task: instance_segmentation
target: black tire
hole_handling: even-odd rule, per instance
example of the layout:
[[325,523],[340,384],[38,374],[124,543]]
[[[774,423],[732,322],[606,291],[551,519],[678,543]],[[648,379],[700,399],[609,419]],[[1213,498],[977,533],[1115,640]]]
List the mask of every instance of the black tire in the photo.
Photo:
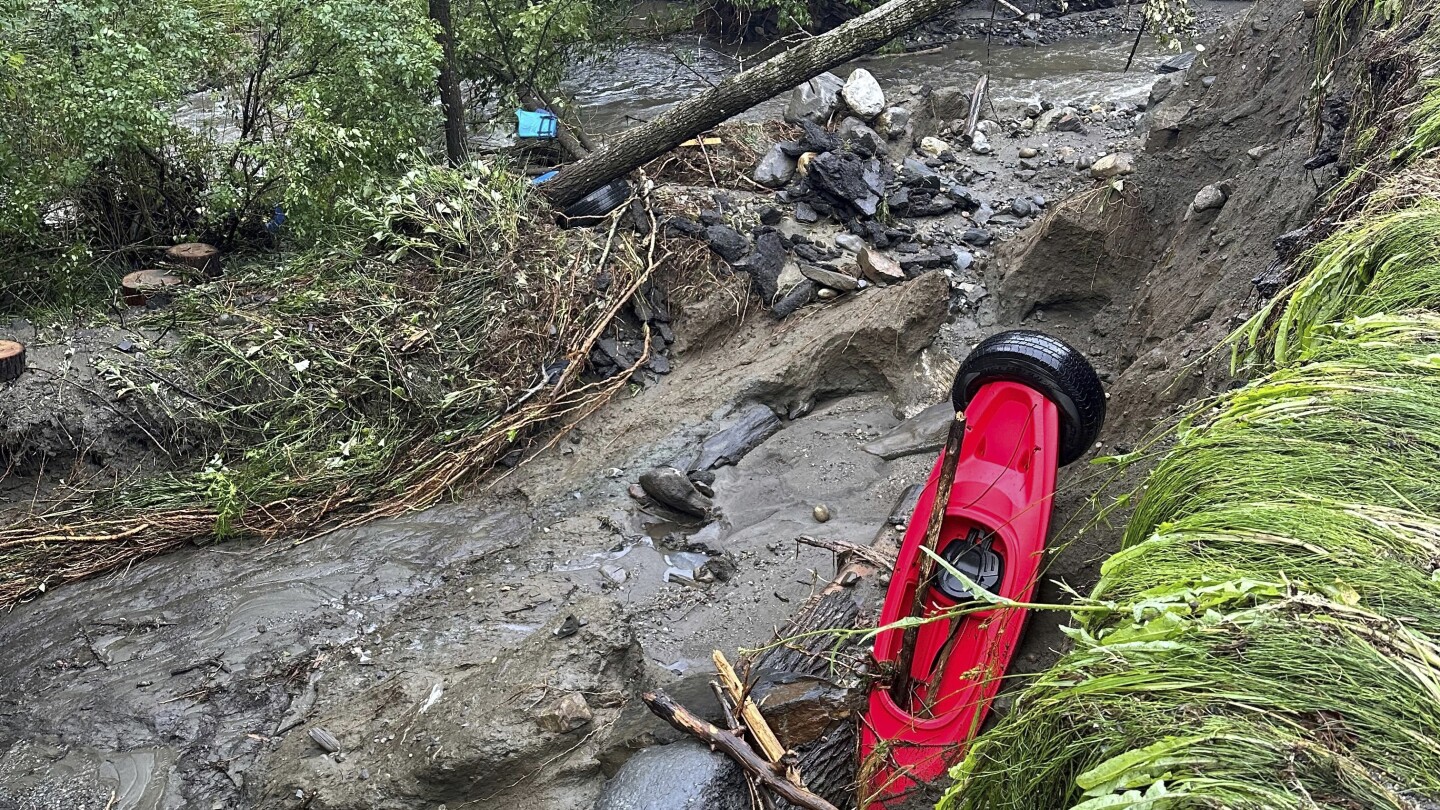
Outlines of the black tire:
[[1061,418],[1058,460],[1061,467],[1080,459],[1096,441],[1105,418],[1106,397],[1099,377],[1084,355],[1058,338],[1032,330],[1011,330],[985,338],[966,358],[956,376],[952,390],[952,401],[957,411],[962,411],[985,383],[1002,380],[1021,383],[1039,391],[1056,404]]
[[591,193],[564,209],[560,218],[561,227],[585,227],[596,224],[630,198],[632,192],[630,184],[625,179],[617,179]]

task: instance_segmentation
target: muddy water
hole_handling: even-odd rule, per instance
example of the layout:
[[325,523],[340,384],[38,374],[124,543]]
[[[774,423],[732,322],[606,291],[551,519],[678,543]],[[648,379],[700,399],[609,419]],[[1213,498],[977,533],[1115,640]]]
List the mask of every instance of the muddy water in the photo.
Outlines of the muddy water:
[[[989,73],[991,99],[1090,104],[1109,101],[1134,103],[1143,100],[1154,77],[1154,67],[1173,54],[1149,38],[1143,40],[1130,71],[1124,70],[1133,42],[1128,38],[1088,38],[1065,40],[1041,47],[987,46],[984,42],[958,41],[929,51],[864,58],[834,71],[844,77],[852,67],[865,67],[875,75],[883,88],[915,84],[972,85],[981,74]],[[652,119],[666,108],[757,62],[758,58],[692,41],[635,44],[574,67],[565,81],[565,89],[574,96],[588,127],[599,132],[613,132]],[[784,107],[784,98],[764,103],[740,116],[747,120],[779,119]]]

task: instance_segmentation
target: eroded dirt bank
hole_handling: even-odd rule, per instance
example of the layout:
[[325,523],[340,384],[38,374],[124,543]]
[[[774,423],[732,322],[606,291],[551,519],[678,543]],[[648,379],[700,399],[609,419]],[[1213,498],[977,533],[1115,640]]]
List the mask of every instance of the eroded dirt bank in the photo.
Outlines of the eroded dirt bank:
[[[981,334],[1019,323],[1053,331],[1085,348],[1109,382],[1112,399],[1104,449],[1131,450],[1178,404],[1228,384],[1221,358],[1203,358],[1256,302],[1252,282],[1273,260],[1272,240],[1304,220],[1335,169],[1303,170],[1315,143],[1304,96],[1311,77],[1293,55],[1308,46],[1311,25],[1294,2],[1264,1],[1252,9],[1225,43],[1149,97],[1138,127],[1113,136],[1137,156],[1122,193],[1102,186],[996,229],[1020,234],[973,265],[811,305],[778,323],[749,303],[745,277],[678,302],[674,370],[658,385],[636,390],[584,423],[578,434],[464,503],[317,539],[292,550],[234,544],[189,551],[61,590],[0,617],[0,807],[504,807],[588,807],[636,750],[676,737],[633,699],[640,688],[658,683],[698,710],[708,710],[708,654],[762,642],[834,570],[831,554],[793,544],[794,535],[817,532],[814,507],[829,508],[823,534],[865,544],[886,528],[905,489],[925,475],[928,453],[885,460],[863,448],[942,396],[956,362]],[[627,491],[647,469],[693,458],[705,442],[757,404],[775,413],[779,428],[710,482],[720,518],[706,527],[640,504]],[[1066,547],[1051,575],[1083,590],[1116,538],[1104,525],[1078,535],[1093,514],[1089,502],[1104,474],[1081,465],[1066,473],[1057,507],[1057,540]],[[703,793],[727,777],[673,782],[673,806],[748,806],[748,796]],[[1018,659],[1022,671],[1044,666],[1061,643],[1054,619],[1039,616]],[[998,155],[961,157],[1009,172],[1030,137],[997,136]],[[1051,151],[1033,176],[1083,186],[1091,182]],[[963,225],[940,218],[918,224],[931,248]],[[674,773],[692,773],[710,755],[675,746]],[[996,180],[993,201],[1015,196],[1011,180]],[[327,753],[314,730],[331,734],[341,750]],[[736,208],[755,212],[769,201],[757,198]],[[1041,598],[1062,598],[1048,583]]]

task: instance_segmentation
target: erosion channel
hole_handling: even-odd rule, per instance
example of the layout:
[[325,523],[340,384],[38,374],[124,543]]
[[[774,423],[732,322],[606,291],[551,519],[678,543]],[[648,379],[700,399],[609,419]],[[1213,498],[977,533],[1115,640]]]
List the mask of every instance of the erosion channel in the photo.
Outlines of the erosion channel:
[[[1127,73],[1136,17],[1117,9],[1007,26],[992,42],[964,37],[915,54],[873,56],[834,72],[868,69],[908,120],[892,132],[846,131],[896,170],[885,197],[897,227],[859,233],[786,180],[761,186],[750,170],[771,144],[756,144],[743,174],[712,170],[686,146],[674,158],[695,171],[656,178],[674,220],[659,224],[709,245],[716,272],[663,291],[674,342],[628,388],[549,449],[491,477],[457,502],[326,534],[303,543],[237,541],[180,550],[45,593],[0,616],[0,808],[94,808],[749,808],[752,797],[731,763],[655,719],[636,696],[657,685],[698,713],[716,715],[710,654],[763,645],[835,571],[835,555],[795,541],[806,534],[866,545],[908,520],[907,496],[933,464],[956,364],[985,335],[1018,325],[1052,332],[1084,350],[1110,390],[1109,420],[1091,457],[1062,471],[1041,602],[1062,602],[1091,585],[1123,526],[1123,511],[1096,518],[1132,481],[1086,461],[1141,448],[1186,404],[1230,386],[1227,358],[1210,351],[1261,303],[1253,284],[1276,259],[1272,242],[1308,221],[1335,168],[1304,169],[1318,137],[1305,97],[1313,76],[1303,58],[1314,22],[1289,0],[1198,5],[1200,54],[1186,70],[1156,73],[1174,55],[1145,40]],[[735,65],[693,45],[636,45],[572,70],[567,83],[589,128],[603,134],[647,118]],[[44,377],[0,387],[11,443],[90,430],[101,444],[125,422]],[[34,368],[80,367],[126,335],[122,327],[72,333],[17,321],[9,331],[28,336]],[[642,475],[663,466],[696,471],[714,501],[704,519],[637,497]],[[860,249],[888,256],[902,275],[852,291],[800,270],[845,260]],[[1012,673],[1038,672],[1066,645],[1057,614],[1034,615]],[[990,76],[982,150],[960,138],[970,92],[982,73]],[[742,116],[772,134],[792,101],[789,93]],[[0,495],[11,506],[34,498],[40,476],[5,479]],[[615,334],[608,362],[620,368],[638,336]],[[770,310],[799,285],[808,290],[781,319]],[[857,597],[873,615],[883,578]],[[959,33],[984,34],[984,18],[954,23]],[[931,184],[964,186],[964,197],[931,194]],[[792,126],[777,139],[831,138]]]

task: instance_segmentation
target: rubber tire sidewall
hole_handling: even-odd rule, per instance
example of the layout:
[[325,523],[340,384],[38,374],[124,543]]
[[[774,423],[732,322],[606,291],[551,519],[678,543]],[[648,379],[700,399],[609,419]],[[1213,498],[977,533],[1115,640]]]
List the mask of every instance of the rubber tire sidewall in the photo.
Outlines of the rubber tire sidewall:
[[1083,354],[1060,339],[1035,330],[1011,330],[987,337],[968,355],[956,376],[952,391],[952,403],[958,412],[963,411],[982,386],[990,382],[1007,381],[1023,384],[1043,394],[1056,405],[1060,416],[1060,444],[1057,454],[1058,465],[1065,466],[1084,456],[1097,439],[1104,420],[1106,399],[1099,377]]

